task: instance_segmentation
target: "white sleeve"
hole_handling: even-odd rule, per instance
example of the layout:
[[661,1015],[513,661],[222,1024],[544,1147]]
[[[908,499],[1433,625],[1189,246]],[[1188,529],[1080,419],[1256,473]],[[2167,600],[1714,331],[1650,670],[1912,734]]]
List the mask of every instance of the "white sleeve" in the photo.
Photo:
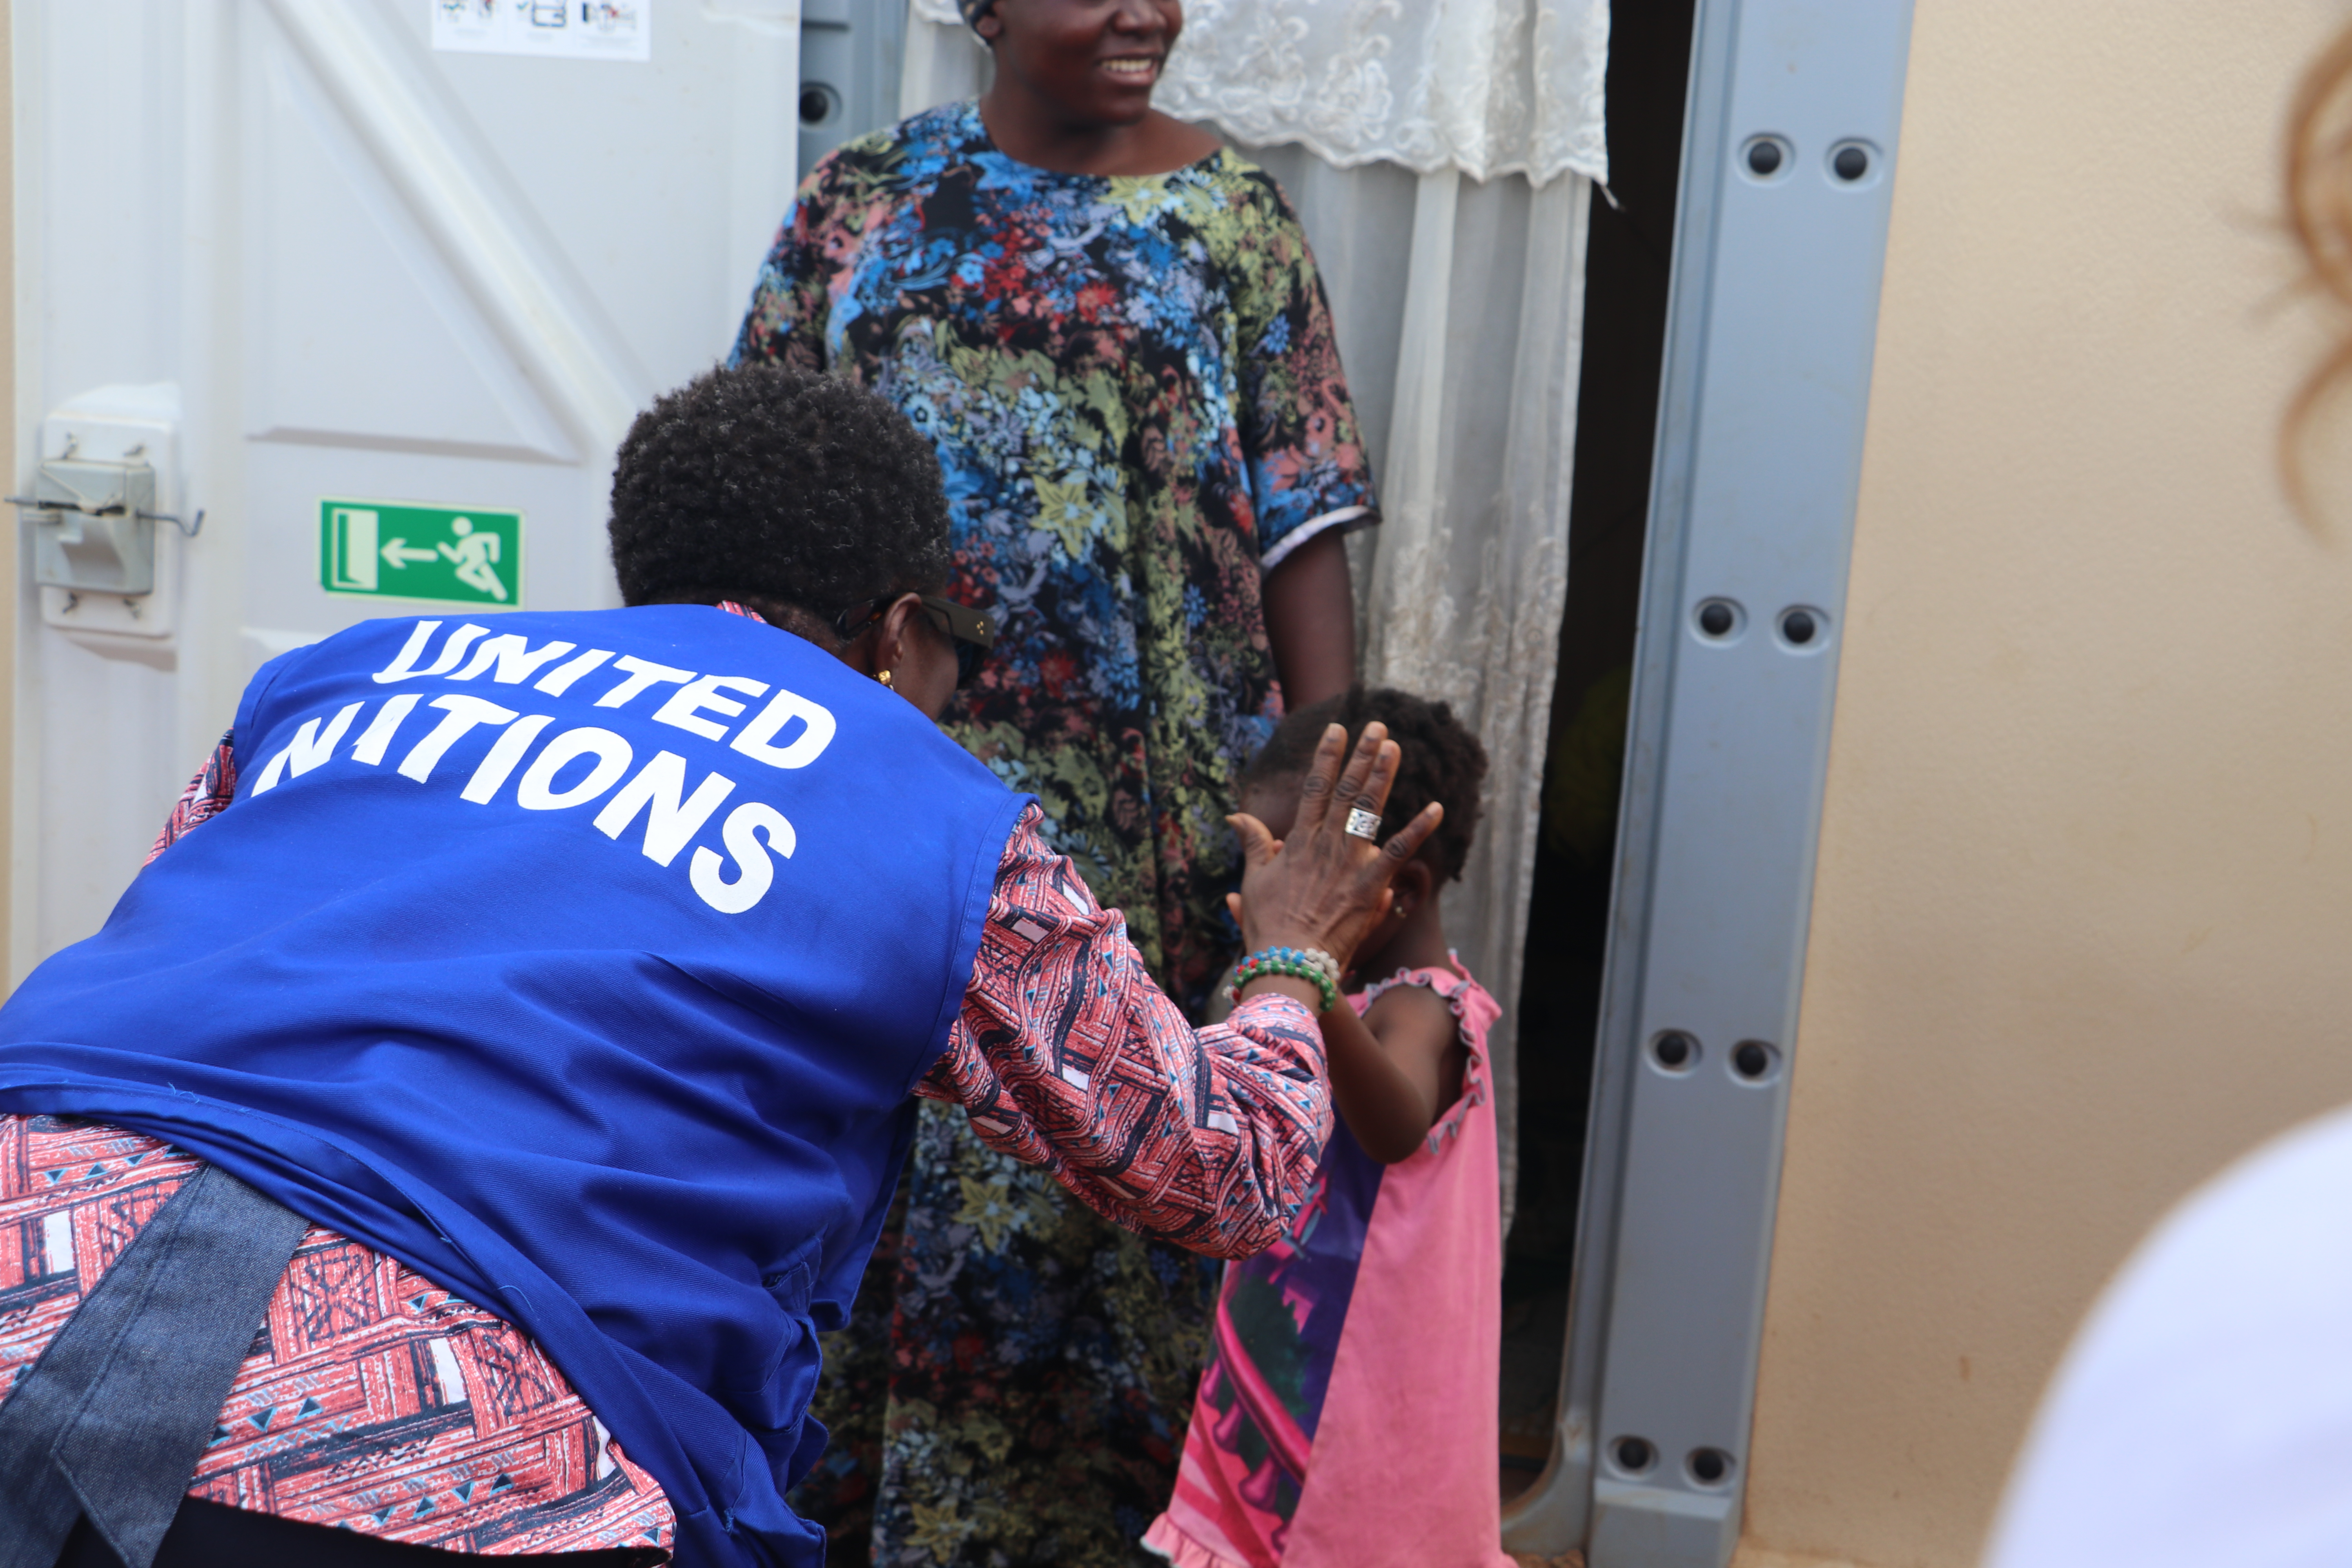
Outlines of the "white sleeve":
[[2352,1110],[2341,1110],[2277,1139],[2192,1194],[2149,1236],[2095,1307],[2060,1365],[2010,1481],[1984,1561],[1986,1568],[2336,1568],[2352,1563]]

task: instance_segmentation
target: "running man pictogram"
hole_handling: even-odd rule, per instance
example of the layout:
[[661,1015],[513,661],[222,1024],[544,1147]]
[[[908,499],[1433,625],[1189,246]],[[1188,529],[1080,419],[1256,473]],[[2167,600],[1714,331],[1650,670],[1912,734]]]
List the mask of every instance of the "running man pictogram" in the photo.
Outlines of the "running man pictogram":
[[457,580],[503,603],[509,596],[505,586],[493,567],[500,560],[501,540],[495,532],[476,532],[471,520],[462,515],[453,519],[449,527],[458,539],[455,546],[446,542],[436,545],[438,552],[455,565]]

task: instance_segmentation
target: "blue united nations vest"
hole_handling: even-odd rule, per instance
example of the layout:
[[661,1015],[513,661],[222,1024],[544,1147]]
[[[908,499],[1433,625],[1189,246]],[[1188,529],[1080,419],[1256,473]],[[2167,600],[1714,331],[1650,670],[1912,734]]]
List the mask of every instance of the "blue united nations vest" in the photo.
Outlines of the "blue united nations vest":
[[99,934],[48,959],[0,1010],[0,1110],[84,1114],[158,1135],[218,1163],[307,1217],[383,1250],[530,1332],[677,1510],[682,1563],[818,1563],[823,1538],[783,1501],[824,1437],[805,1412],[819,1367],[815,1331],[844,1321],[911,1131],[910,1089],[940,1054],[968,982],[1002,848],[1023,804],[903,700],[789,633],[701,605],[595,612],[372,622],[274,661],[254,679],[236,721],[236,799],[138,876]]

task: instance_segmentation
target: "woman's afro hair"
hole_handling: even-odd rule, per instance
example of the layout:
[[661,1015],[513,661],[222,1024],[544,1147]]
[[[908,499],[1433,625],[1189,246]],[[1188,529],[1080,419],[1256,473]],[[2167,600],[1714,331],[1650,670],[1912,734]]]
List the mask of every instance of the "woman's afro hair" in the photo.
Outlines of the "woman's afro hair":
[[1474,839],[1480,812],[1480,791],[1488,763],[1482,744],[1443,701],[1433,702],[1389,688],[1367,688],[1359,683],[1342,694],[1286,715],[1244,771],[1241,783],[1249,785],[1295,778],[1307,773],[1324,731],[1334,722],[1346,727],[1351,750],[1367,722],[1381,721],[1402,749],[1399,770],[1384,809],[1382,837],[1394,833],[1433,799],[1444,805],[1444,820],[1421,850],[1439,872],[1440,883],[1460,878]]
[[714,369],[660,398],[635,421],[618,453],[609,531],[613,563],[625,604],[712,603],[729,597],[809,612],[822,624],[854,605],[888,593],[936,591],[947,582],[950,562],[946,503],[936,453],[896,406],[845,378],[763,364]]

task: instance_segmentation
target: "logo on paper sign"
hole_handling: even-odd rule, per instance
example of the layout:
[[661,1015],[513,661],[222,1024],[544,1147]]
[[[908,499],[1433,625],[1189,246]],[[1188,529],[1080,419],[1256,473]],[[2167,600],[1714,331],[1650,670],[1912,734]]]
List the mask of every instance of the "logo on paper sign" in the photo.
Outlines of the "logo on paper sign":
[[330,499],[320,501],[320,582],[330,593],[520,608],[521,514],[516,511]]
[[530,55],[557,58],[648,61],[651,0],[432,0],[431,40],[436,50]]

